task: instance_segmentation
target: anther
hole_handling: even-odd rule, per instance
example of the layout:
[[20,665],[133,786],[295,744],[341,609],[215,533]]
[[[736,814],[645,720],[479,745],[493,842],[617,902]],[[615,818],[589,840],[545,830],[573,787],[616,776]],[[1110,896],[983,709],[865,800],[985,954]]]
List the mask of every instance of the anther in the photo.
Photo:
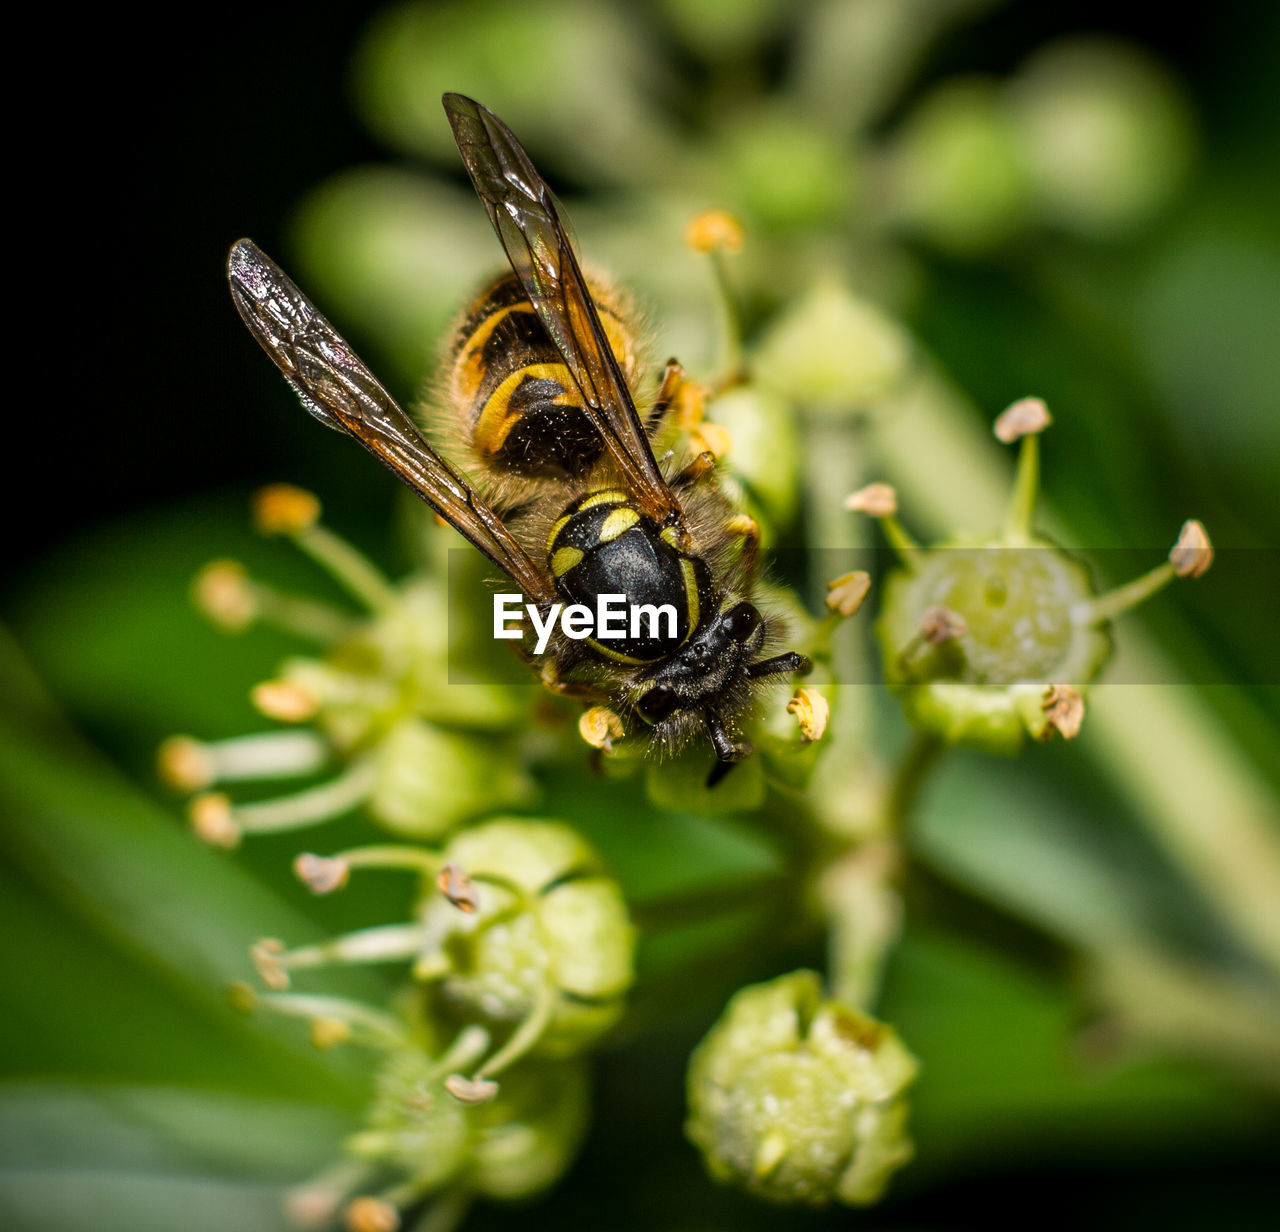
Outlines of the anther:
[[1214,549],[1203,525],[1197,520],[1188,520],[1183,525],[1176,543],[1169,553],[1169,560],[1179,578],[1199,578],[1211,567],[1214,557]]
[[816,689],[800,688],[795,695],[787,704],[786,710],[796,717],[803,741],[807,743],[819,740],[826,730],[829,718],[829,705],[825,697]]
[[466,914],[474,914],[478,908],[478,899],[473,881],[461,867],[450,861],[443,866],[436,879],[436,885],[441,894],[455,907]]
[[843,617],[850,617],[857,613],[868,595],[871,585],[870,575],[865,571],[854,571],[842,575],[827,583],[826,607],[830,610],[836,612]]
[[590,746],[607,752],[612,751],[614,742],[622,739],[625,731],[621,719],[613,710],[603,706],[593,706],[584,711],[578,722],[579,733],[584,741]]

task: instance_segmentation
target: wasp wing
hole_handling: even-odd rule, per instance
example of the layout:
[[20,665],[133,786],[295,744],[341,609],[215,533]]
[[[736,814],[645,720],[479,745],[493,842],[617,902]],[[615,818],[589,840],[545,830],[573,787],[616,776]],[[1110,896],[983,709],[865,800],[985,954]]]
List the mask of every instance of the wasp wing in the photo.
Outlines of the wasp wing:
[[448,92],[443,101],[462,159],[527,296],[574,378],[584,402],[620,472],[643,510],[661,524],[681,514],[680,506],[659,471],[622,372],[607,339],[552,193],[511,131],[485,107],[464,96]]
[[232,247],[228,261],[228,276],[234,302],[243,321],[298,394],[307,410],[328,426],[349,433],[505,573],[536,603],[555,602],[554,588],[495,513],[424,440],[408,416],[345,341],[281,269],[252,242],[243,238]]

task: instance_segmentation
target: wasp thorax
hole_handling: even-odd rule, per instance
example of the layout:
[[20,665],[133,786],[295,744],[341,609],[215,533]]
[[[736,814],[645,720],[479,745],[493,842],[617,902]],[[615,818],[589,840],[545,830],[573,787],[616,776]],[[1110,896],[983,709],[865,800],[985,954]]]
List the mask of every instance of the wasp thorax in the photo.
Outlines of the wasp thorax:
[[629,615],[625,628],[615,635],[601,629],[585,642],[594,652],[609,661],[636,666],[657,662],[686,644],[699,627],[711,601],[711,577],[704,561],[679,550],[674,528],[663,529],[644,516],[626,492],[611,488],[592,492],[570,504],[552,528],[547,543],[549,566],[559,592],[570,602],[595,610],[602,595],[620,595]]

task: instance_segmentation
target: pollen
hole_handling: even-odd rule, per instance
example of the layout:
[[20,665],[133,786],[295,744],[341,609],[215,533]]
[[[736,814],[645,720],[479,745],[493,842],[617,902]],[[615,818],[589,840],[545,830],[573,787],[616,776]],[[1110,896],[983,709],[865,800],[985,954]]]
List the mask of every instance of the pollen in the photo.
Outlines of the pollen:
[[188,806],[188,817],[191,828],[199,839],[209,845],[230,850],[238,846],[242,833],[241,827],[235,820],[230,799],[223,793],[206,793],[194,798]]
[[258,605],[246,570],[238,561],[220,558],[204,566],[193,579],[191,591],[193,601],[198,609],[211,621],[228,632],[240,632],[252,624],[258,615]]
[[331,893],[345,887],[350,877],[350,865],[344,859],[322,856],[305,851],[294,858],[293,869],[295,875],[313,894],[320,895]]
[[896,490],[889,484],[881,482],[873,482],[849,495],[844,502],[844,507],[849,510],[866,514],[877,518],[890,517],[896,514],[898,507]]
[[349,1232],[397,1232],[401,1225],[400,1213],[396,1207],[381,1199],[366,1195],[354,1199],[347,1205],[344,1215],[344,1222]]
[[303,489],[287,484],[272,484],[261,489],[253,496],[252,509],[254,524],[262,534],[296,534],[308,529],[318,521],[321,513],[320,501],[315,495]]
[[1082,693],[1072,686],[1051,684],[1045,691],[1040,705],[1046,719],[1045,740],[1056,731],[1065,739],[1073,739],[1079,732],[1084,715],[1084,702]]
[[702,212],[693,218],[686,227],[685,240],[688,246],[698,253],[709,253],[718,249],[731,252],[740,251],[744,243],[745,231],[742,221],[722,207]]
[[580,716],[578,723],[579,733],[587,744],[595,748],[611,751],[614,742],[623,738],[624,728],[620,717],[612,710],[603,706],[592,706]]
[[191,793],[208,788],[216,780],[216,769],[215,760],[204,745],[194,738],[182,735],[176,735],[164,740],[157,753],[157,771],[161,779],[176,791]]
[[467,914],[475,914],[479,905],[474,884],[469,875],[459,865],[447,861],[436,878],[436,885],[441,894],[457,909]]
[[264,716],[283,722],[304,722],[314,717],[320,708],[319,700],[311,693],[296,682],[285,680],[269,680],[259,684],[252,689],[250,696],[252,704]]
[[840,576],[827,583],[826,607],[830,610],[836,612],[843,617],[851,617],[859,611],[869,592],[871,585],[870,575],[865,571],[853,571]]
[[1169,560],[1179,578],[1198,578],[1208,571],[1214,559],[1214,550],[1203,524],[1196,520],[1187,520],[1182,527],[1177,542],[1169,554]]
[[318,1050],[323,1051],[331,1049],[347,1042],[352,1038],[352,1027],[344,1020],[333,1018],[314,1018],[309,1024],[309,1034],[312,1045]]
[[787,711],[796,717],[803,741],[807,743],[820,739],[826,730],[829,718],[829,704],[824,696],[816,689],[800,688],[795,695],[787,704]]
[[1039,434],[1052,424],[1052,418],[1044,401],[1035,397],[1027,397],[1014,402],[995,419],[993,426],[994,435],[1003,444],[1011,444],[1025,436]]
[[727,456],[732,448],[733,441],[730,432],[721,425],[704,421],[693,428],[690,434],[690,443],[696,453],[710,453],[717,459]]

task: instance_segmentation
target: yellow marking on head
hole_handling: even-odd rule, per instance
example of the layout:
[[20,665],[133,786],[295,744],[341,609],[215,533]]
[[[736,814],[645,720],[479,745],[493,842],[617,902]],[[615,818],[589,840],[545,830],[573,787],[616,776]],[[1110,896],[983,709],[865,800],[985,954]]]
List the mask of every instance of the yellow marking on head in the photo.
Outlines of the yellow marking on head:
[[660,531],[660,538],[671,547],[678,549],[678,538],[675,526],[670,526]]
[[483,349],[498,325],[512,313],[534,314],[533,306],[526,301],[496,309],[483,319],[461,343],[459,356],[454,365],[453,382],[456,395],[468,401],[474,398],[484,378]]
[[758,523],[748,515],[739,514],[728,519],[725,525],[726,532],[732,535],[748,538],[760,538],[760,529]]
[[550,380],[560,384],[561,394],[552,401],[553,405],[574,408],[582,407],[570,391],[574,389],[573,380],[567,366],[560,364],[532,364],[519,369],[507,376],[488,398],[477,420],[473,435],[474,444],[482,456],[495,456],[501,452],[507,437],[523,416],[523,411],[509,411],[510,399],[525,378]]
[[557,550],[552,557],[551,564],[553,575],[558,578],[562,576],[580,563],[584,555],[583,551],[574,547],[565,547]]
[[640,514],[635,509],[628,506],[623,506],[608,514],[601,527],[598,536],[598,542],[603,543],[609,543],[616,539],[640,521]]
[[547,553],[551,553],[554,549],[555,542],[561,532],[567,524],[571,521],[573,514],[569,513],[564,515],[555,522],[549,533],[546,544]]
[[625,504],[629,498],[625,492],[615,489],[603,489],[589,494],[580,501],[577,510],[581,511],[607,504]]
[[699,624],[700,608],[696,573],[691,559],[682,556],[680,561],[685,591],[688,615],[688,630],[684,640],[687,641]]

